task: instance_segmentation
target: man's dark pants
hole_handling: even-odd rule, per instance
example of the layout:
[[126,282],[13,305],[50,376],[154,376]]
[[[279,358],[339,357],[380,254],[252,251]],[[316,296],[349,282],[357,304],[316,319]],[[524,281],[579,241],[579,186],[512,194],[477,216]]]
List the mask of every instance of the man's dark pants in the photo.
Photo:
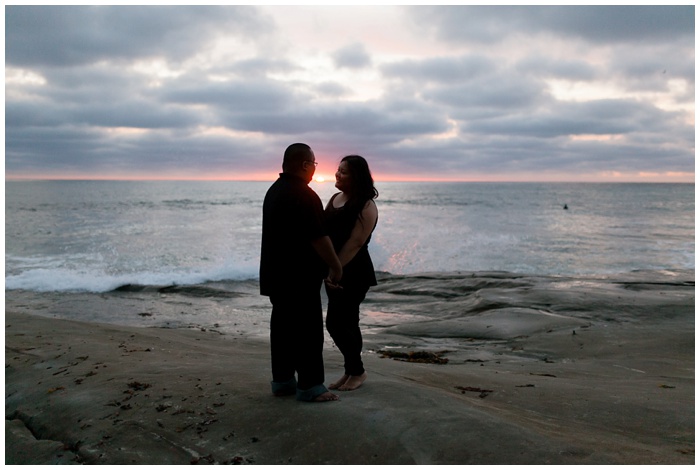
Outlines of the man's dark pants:
[[271,296],[272,310],[270,332],[272,373],[273,382],[281,384],[294,380],[295,371],[298,375],[297,389],[308,390],[315,386],[322,385],[324,381],[323,346],[324,340],[323,317],[319,282],[316,286],[300,288],[286,294]]

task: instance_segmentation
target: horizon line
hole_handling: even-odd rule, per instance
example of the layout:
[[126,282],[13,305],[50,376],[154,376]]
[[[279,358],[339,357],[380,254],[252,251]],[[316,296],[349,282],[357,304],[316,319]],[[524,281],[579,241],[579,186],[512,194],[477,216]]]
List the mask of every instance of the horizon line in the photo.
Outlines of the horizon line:
[[[629,180],[596,180],[592,179],[580,180],[552,180],[488,179],[452,179],[430,178],[374,178],[375,183],[479,183],[558,183],[568,184],[575,183],[598,184],[606,183],[635,184],[694,184],[696,181],[675,181],[665,180],[651,181]],[[274,182],[276,178],[202,178],[148,178],[138,177],[134,178],[112,177],[6,177],[4,182],[53,181],[96,181],[115,182],[119,181],[126,182]],[[334,179],[322,181],[313,180],[308,184],[327,184],[334,183]]]

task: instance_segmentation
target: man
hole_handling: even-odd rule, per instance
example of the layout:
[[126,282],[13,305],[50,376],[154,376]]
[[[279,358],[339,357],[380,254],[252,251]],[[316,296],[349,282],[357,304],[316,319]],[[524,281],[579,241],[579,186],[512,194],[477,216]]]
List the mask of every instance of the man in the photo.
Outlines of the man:
[[323,225],[323,206],[319,197],[308,185],[315,172],[315,156],[309,145],[297,143],[286,148],[283,161],[283,172],[269,189],[264,199],[260,272],[260,290],[262,295],[269,296],[272,306],[270,333],[272,373],[272,391],[277,396],[295,394],[300,401],[338,401],[338,396],[328,391],[324,384],[323,344],[324,334],[320,289],[323,278],[328,273],[326,281],[331,286],[339,282],[343,270]]

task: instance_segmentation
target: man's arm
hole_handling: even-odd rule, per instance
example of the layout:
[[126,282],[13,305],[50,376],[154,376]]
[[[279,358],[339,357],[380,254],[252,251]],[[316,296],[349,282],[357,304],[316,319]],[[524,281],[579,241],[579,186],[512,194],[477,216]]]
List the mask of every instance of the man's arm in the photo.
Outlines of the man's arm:
[[314,249],[321,258],[329,267],[329,272],[328,279],[332,284],[336,284],[342,279],[342,266],[336,254],[329,236],[324,236],[312,241],[312,245]]

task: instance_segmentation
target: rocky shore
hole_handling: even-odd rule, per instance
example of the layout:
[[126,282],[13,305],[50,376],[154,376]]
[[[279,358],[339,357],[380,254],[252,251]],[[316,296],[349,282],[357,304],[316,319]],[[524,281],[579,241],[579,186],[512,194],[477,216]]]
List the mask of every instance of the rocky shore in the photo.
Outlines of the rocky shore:
[[[500,273],[449,273],[406,276],[383,275],[363,305],[362,322],[368,380],[359,390],[342,393],[340,402],[313,404],[272,396],[265,320],[256,313],[265,309],[264,299],[255,296],[255,286],[208,286],[228,295],[194,295],[192,289],[173,289],[153,295],[140,288],[106,294],[6,291],[5,340],[5,464],[694,464],[694,369],[695,311],[694,271],[682,272],[639,272],[616,276],[578,277],[542,277]],[[157,318],[175,306],[186,311],[213,309],[242,312],[235,331],[202,318],[183,327],[165,327]],[[342,373],[342,358],[329,340],[325,353],[327,384]],[[142,313],[140,325],[88,315],[92,311],[121,312],[126,319]]]

